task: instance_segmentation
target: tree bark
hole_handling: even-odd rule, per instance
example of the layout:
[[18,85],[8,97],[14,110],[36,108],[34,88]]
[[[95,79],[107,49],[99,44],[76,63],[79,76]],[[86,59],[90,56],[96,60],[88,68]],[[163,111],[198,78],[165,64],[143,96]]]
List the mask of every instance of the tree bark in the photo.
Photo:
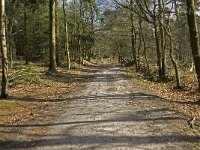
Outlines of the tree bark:
[[160,30],[160,37],[161,41],[160,39],[161,53],[161,55],[162,59],[161,57],[162,65],[162,79],[161,79],[162,81],[166,80],[166,59],[165,44],[165,36],[163,26],[162,27],[161,23],[164,24],[164,5],[163,7],[164,3],[163,0],[159,0],[159,5],[160,17],[159,15],[160,22],[161,22],[159,26]]
[[79,12],[80,22],[78,22],[78,43],[77,44],[78,48],[77,46],[78,59],[78,63],[81,64],[83,63],[83,59],[82,56],[83,50],[81,46],[81,36],[83,32],[81,28],[82,26],[83,28],[83,23],[82,18],[84,17],[83,10],[83,3],[84,2],[80,1]]
[[5,0],[1,0],[0,3],[0,30],[1,34],[0,38],[1,44],[0,42],[1,47],[2,63],[2,78],[1,87],[2,85],[1,92],[1,97],[3,98],[7,98],[8,96],[8,67],[7,49],[6,36],[6,25],[5,20],[6,22],[5,9]]
[[77,40],[77,0],[73,0],[74,10],[74,21],[73,36],[73,41],[74,39],[73,44],[73,49],[74,47],[73,53],[73,57],[74,61],[76,61],[78,56],[77,49],[78,49],[77,46],[78,48],[77,43],[78,43]]
[[[136,71],[138,69],[137,60],[137,56],[135,48],[135,33],[134,35],[135,31],[134,33],[135,28],[134,23],[133,12],[132,10],[130,16],[131,14],[130,18],[131,16],[131,47],[133,58],[133,60],[135,65]],[[130,1],[131,9],[133,9],[133,0]]]
[[65,35],[65,44],[66,58],[66,63],[67,69],[68,69],[72,68],[69,66],[71,65],[70,62],[70,57],[69,46],[68,29],[67,16],[65,4],[65,0],[63,0],[63,7],[64,21],[64,25],[65,33],[64,31]]
[[137,53],[137,59],[138,69],[140,70],[141,67],[140,60],[141,55],[140,57],[141,53],[142,39],[142,19],[140,18],[138,18],[139,22],[138,20],[139,26],[139,42],[137,50],[138,50]]
[[178,65],[174,57],[173,56],[173,42],[172,37],[173,36],[169,35],[170,41],[170,57],[175,70],[176,80],[176,86],[179,90],[181,87],[181,83],[178,67]]
[[25,64],[28,65],[29,63],[29,53],[28,50],[29,52],[28,48],[28,44],[27,29],[27,18],[26,7],[24,10],[24,43],[25,57]]
[[[141,29],[141,36],[143,43],[144,52],[144,56],[146,64],[148,75],[150,75],[150,67],[147,55],[147,50],[145,37],[143,31],[142,27]],[[141,23],[141,28],[142,26],[142,21]]]
[[11,44],[11,40],[13,42],[12,34],[12,30],[13,24],[11,19],[8,19],[8,32],[10,35],[9,39],[10,38],[8,43],[7,41],[8,45],[7,43],[9,58],[8,57],[9,60],[9,67],[12,68],[13,68],[13,45]]
[[174,0],[175,11],[177,19],[176,23],[177,21],[178,35],[178,49],[176,55],[177,58],[180,62],[183,58],[183,55],[182,57],[183,53],[182,51],[183,47],[183,44],[182,44],[184,35],[183,29],[179,13],[178,8],[178,4],[177,0]]
[[188,23],[190,35],[190,40],[192,52],[193,57],[194,61],[195,69],[197,76],[198,84],[199,92],[200,90],[200,59],[199,42],[199,38],[197,24],[195,13],[195,9],[194,0],[186,0],[187,8],[187,13]]
[[56,38],[55,23],[56,22],[55,17],[55,16],[56,0],[50,0],[49,3],[49,24],[50,36],[49,40],[50,38],[49,47],[49,72],[56,72]]
[[56,18],[56,26],[55,24],[56,32],[56,62],[57,66],[61,66],[60,51],[60,45],[59,47],[60,43],[60,39],[59,35],[60,37],[59,26],[59,17],[58,12],[59,6],[58,5],[58,1],[56,1],[56,15],[55,20]]
[[[89,34],[90,39],[94,39],[94,23],[95,15],[93,9],[91,8],[90,14],[91,12],[90,16],[91,15],[90,19],[91,21],[91,29],[90,36]],[[91,61],[91,59],[93,52],[92,46],[93,42],[92,44],[90,40],[88,45],[87,43],[88,47],[88,61]]]
[[162,65],[161,56],[160,47],[158,33],[156,21],[156,18],[152,19],[154,20],[154,24],[153,22],[154,28],[155,39],[156,45],[157,59],[158,72],[159,76],[159,80],[163,79],[162,78]]

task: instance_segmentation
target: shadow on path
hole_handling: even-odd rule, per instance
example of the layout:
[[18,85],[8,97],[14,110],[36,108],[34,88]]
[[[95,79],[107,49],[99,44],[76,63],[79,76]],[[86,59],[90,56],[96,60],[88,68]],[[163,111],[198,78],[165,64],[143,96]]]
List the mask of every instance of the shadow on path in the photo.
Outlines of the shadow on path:
[[44,99],[34,98],[27,96],[21,98],[15,97],[10,97],[11,100],[21,101],[32,102],[54,102],[71,101],[77,100],[79,101],[84,100],[82,101],[88,100],[88,101],[105,100],[118,100],[116,101],[128,100],[129,102],[130,98],[140,100],[156,100],[157,98],[161,99],[163,99],[155,95],[145,94],[146,93],[137,92],[139,93],[122,94],[111,94],[93,95],[85,96],[71,97],[67,97],[68,92],[67,94],[66,92],[66,98],[65,95],[63,95],[61,96],[65,98],[49,99]]
[[101,145],[115,143],[119,144],[121,143],[134,144],[135,146],[143,144],[151,144],[166,143],[185,142],[196,143],[200,142],[200,137],[198,136],[194,136],[174,135],[154,136],[94,136],[96,135],[88,136],[66,136],[66,138],[63,134],[61,137],[59,134],[57,138],[52,138],[43,140],[25,141],[5,141],[7,142],[0,141],[0,149],[2,145],[9,145],[7,144],[12,143],[13,144],[8,147],[11,148],[26,148],[35,147],[52,146],[56,146],[72,144],[99,144]]
[[[166,123],[165,121],[174,120],[181,120],[185,118],[178,116],[171,116],[169,112],[175,112],[172,110],[164,108],[161,109],[153,109],[149,110],[137,111],[134,113],[125,114],[120,116],[114,117],[109,119],[97,120],[76,121],[62,122],[47,124],[31,124],[13,125],[6,125],[0,124],[1,129],[2,128],[13,127],[23,128],[24,127],[51,127],[63,125],[80,125],[81,127],[81,124],[90,125],[95,124],[106,123],[125,122],[136,122],[153,121],[151,122],[158,121],[164,121],[159,123]],[[166,114],[166,116],[158,117],[150,117],[148,116],[152,114],[150,113],[161,113]],[[88,114],[81,113],[83,114],[71,114],[74,115],[90,115],[87,113]],[[99,115],[97,114],[95,114],[91,113],[91,115]],[[99,114],[101,114],[104,112],[99,112]],[[106,111],[105,113],[107,113]]]

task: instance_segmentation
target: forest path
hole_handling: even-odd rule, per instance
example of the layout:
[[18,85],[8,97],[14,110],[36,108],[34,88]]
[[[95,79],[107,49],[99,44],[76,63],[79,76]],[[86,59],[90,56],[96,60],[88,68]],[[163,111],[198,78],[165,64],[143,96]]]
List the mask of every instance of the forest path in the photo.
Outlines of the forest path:
[[[57,113],[59,117],[51,123],[43,124],[36,122],[35,124],[19,125],[24,131],[22,135],[17,137],[13,137],[13,140],[6,142],[8,146],[1,149],[20,149],[43,150],[49,150],[53,149],[58,150],[106,150],[110,149],[114,150],[135,149],[167,149],[179,149],[184,150],[193,149],[197,149],[200,141],[200,137],[192,132],[187,132],[193,130],[188,128],[186,121],[186,116],[171,109],[171,104],[168,102],[156,96],[148,94],[147,91],[138,85],[133,85],[130,79],[123,76],[120,67],[110,65],[105,63],[95,75],[94,79],[90,81],[85,89],[76,93],[70,95],[66,95],[65,100],[60,103],[59,107],[55,107],[50,113]],[[35,128],[40,129],[46,128],[48,132],[44,132],[41,136],[32,133]]]

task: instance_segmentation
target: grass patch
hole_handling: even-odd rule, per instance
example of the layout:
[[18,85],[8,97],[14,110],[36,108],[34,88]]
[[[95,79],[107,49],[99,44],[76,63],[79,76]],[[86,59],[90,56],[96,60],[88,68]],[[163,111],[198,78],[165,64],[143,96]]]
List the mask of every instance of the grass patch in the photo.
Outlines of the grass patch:
[[30,65],[24,66],[26,65],[18,65],[16,66],[15,67],[15,68],[11,70],[10,77],[10,86],[14,86],[18,84],[29,84],[40,83],[40,77],[43,73],[42,67],[34,66]]

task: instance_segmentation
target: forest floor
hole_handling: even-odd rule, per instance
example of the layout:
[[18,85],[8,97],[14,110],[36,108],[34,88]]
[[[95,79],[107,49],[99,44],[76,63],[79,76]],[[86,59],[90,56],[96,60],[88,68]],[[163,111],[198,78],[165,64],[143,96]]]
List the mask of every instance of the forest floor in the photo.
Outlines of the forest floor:
[[[159,89],[160,85],[139,80],[135,78],[131,79],[129,75],[130,71],[117,65],[110,65],[106,60],[103,65],[89,64],[92,66],[82,67],[68,71],[59,67],[58,73],[51,75],[45,75],[44,67],[30,68],[23,68],[23,74],[19,71],[13,71],[13,76],[19,75],[11,81],[11,93],[12,97],[8,100],[0,100],[0,149],[47,149],[65,150],[72,149],[76,150],[111,149],[185,149],[200,149],[200,128],[198,119],[194,129],[188,128],[187,121],[190,115],[198,116],[200,106],[192,101],[188,102],[174,100],[170,95],[176,95],[163,86],[165,93]],[[191,107],[195,113],[191,114]],[[137,77],[136,73],[131,77]],[[30,84],[22,84],[25,82]]]

